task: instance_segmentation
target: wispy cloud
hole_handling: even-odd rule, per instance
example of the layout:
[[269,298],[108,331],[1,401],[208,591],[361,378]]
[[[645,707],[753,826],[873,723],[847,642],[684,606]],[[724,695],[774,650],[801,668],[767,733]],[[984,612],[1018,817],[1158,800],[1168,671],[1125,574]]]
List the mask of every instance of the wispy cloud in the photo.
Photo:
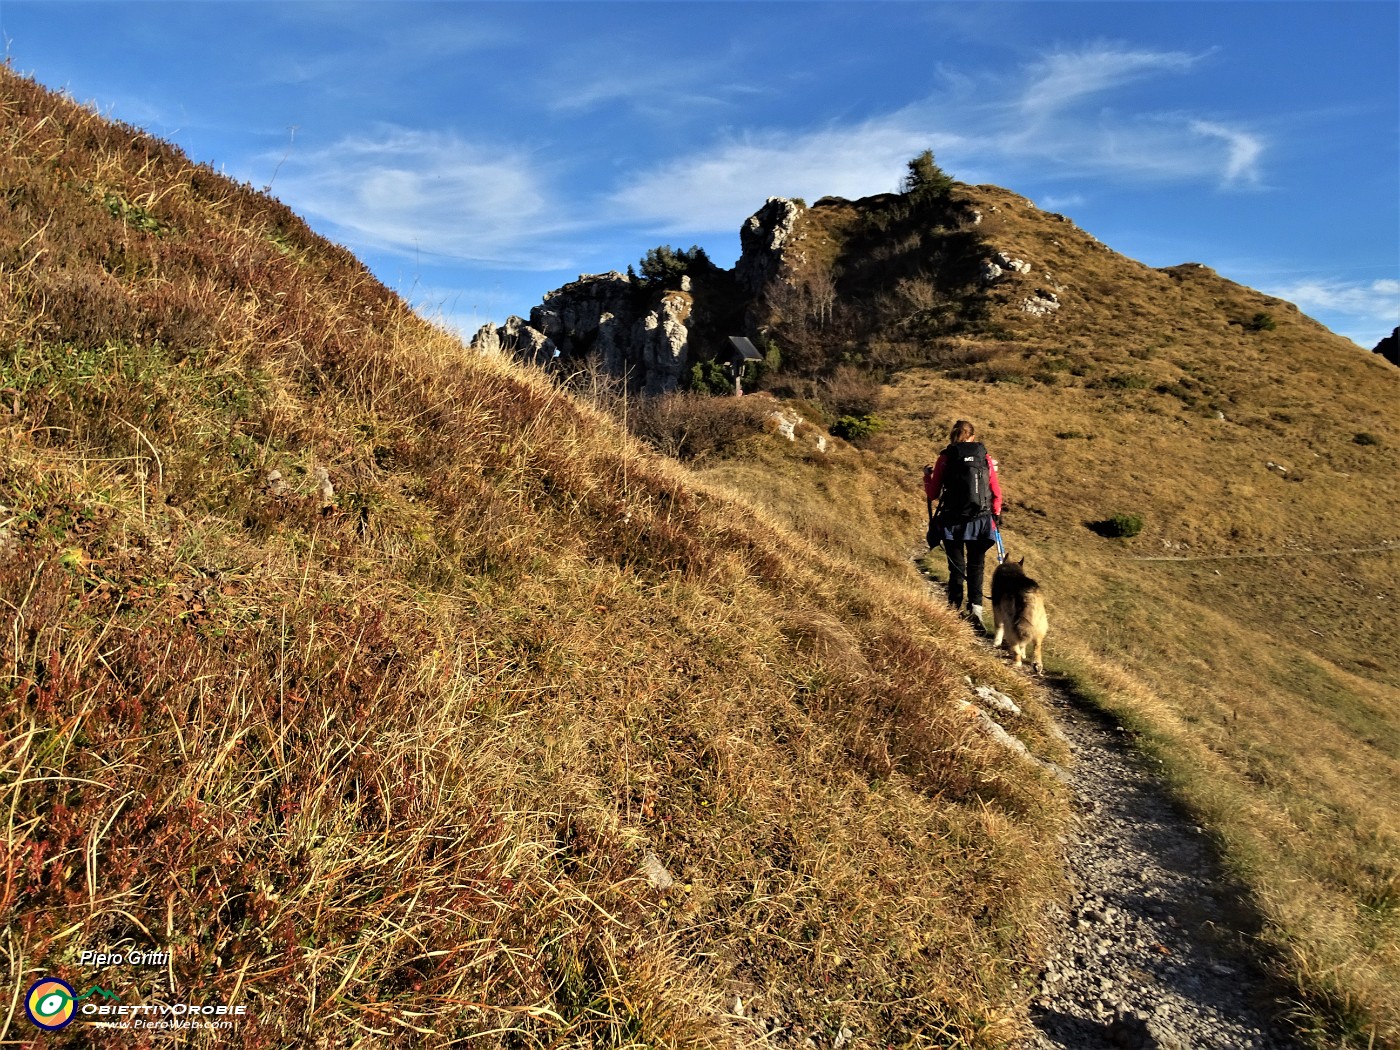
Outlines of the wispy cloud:
[[1400,280],[1389,279],[1355,282],[1332,278],[1313,278],[1287,284],[1269,286],[1264,289],[1268,294],[1291,301],[1303,309],[1327,310],[1358,315],[1369,315],[1392,318],[1400,324]]
[[1201,58],[1183,53],[1116,49],[1100,45],[1075,52],[1056,52],[1000,79],[969,80],[945,69],[940,78],[947,90],[886,115],[851,125],[830,125],[815,131],[757,131],[727,139],[635,174],[611,196],[615,208],[666,233],[732,230],[755,206],[755,186],[767,194],[813,197],[828,193],[854,197],[894,189],[908,157],[928,147],[954,176],[967,179],[986,177],[1005,182],[1112,178],[1120,181],[1203,182],[1223,187],[1258,186],[1268,143],[1260,135],[1217,118],[1178,112],[1107,111],[1093,101],[1134,81],[1156,76],[1188,73]]
[[543,177],[541,159],[520,148],[502,148],[470,142],[454,134],[384,126],[373,134],[349,137],[329,147],[294,154],[281,171],[275,187],[278,196],[305,213],[327,220],[356,244],[405,256],[423,254],[533,269],[553,269],[565,264],[548,248],[550,235],[560,232],[561,203],[553,199]]
[[659,232],[673,233],[736,229],[739,223],[761,203],[756,194],[802,197],[812,200],[827,194],[852,197],[897,189],[907,159],[925,148],[951,145],[953,140],[892,120],[870,122],[854,128],[834,128],[805,134],[773,132],[736,138],[716,144],[702,154],[686,156],[639,175],[611,196],[610,205],[620,220],[654,226]]
[[1223,176],[1227,183],[1244,182],[1255,183],[1259,181],[1259,162],[1266,146],[1259,136],[1209,121],[1193,120],[1189,128],[1198,135],[1223,142],[1228,147]]
[[1078,50],[1053,52],[1029,67],[1027,80],[1019,100],[1019,110],[1038,119],[1063,111],[1093,96],[1120,89],[1132,81],[1146,79],[1158,74],[1188,72],[1199,57],[1179,52],[1161,52],[1121,49],[1111,45],[1095,45]]
[[681,67],[630,69],[612,67],[592,68],[577,75],[566,75],[568,91],[551,91],[546,101],[547,107],[560,113],[580,113],[615,104],[626,106],[637,112],[662,116],[699,107],[714,107],[728,105],[737,97],[755,93],[756,89],[734,80],[729,72],[706,64]]
[[1069,178],[1106,175],[1125,180],[1212,181],[1221,186],[1258,185],[1260,166],[1267,144],[1261,136],[1217,118],[1133,106],[1132,85],[1167,76],[1187,76],[1212,54],[1145,50],[1102,43],[1052,52],[1023,68],[1016,79],[992,86],[982,114],[993,151],[1009,165],[1048,164],[1044,176]]
[[547,76],[535,83],[539,102],[548,111],[574,117],[609,108],[620,108],[631,114],[655,120],[679,122],[714,118],[716,110],[762,93],[732,54],[714,54],[698,58],[682,52],[668,57],[640,43],[630,47],[619,47],[609,62],[600,63],[592,52],[559,58]]
[[1282,284],[1265,284],[1261,288],[1265,293],[1292,302],[1333,329],[1369,349],[1400,323],[1400,280],[1387,278],[1367,281],[1353,281],[1329,277],[1313,277]]

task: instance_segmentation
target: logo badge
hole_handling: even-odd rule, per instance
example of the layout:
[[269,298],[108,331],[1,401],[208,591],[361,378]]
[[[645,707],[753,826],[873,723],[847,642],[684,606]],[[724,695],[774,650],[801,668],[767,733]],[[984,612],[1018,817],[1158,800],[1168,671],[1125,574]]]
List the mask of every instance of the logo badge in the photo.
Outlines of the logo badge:
[[25,1006],[29,1020],[36,1026],[47,1031],[57,1031],[67,1026],[75,1016],[76,993],[70,985],[61,979],[46,977],[34,983],[26,993]]

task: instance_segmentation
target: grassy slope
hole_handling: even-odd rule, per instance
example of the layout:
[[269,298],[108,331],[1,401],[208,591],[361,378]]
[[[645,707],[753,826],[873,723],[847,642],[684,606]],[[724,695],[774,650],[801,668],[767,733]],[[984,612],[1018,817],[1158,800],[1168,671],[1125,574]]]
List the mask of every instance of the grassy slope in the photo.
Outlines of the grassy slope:
[[[1314,552],[1400,540],[1400,431],[1392,411],[1400,396],[1400,372],[1280,303],[1191,265],[1158,272],[1113,253],[1068,223],[1001,189],[966,188],[987,244],[1033,263],[1031,274],[1009,274],[988,291],[989,314],[979,333],[899,349],[896,356],[932,359],[942,367],[906,370],[895,378],[881,412],[893,425],[862,454],[849,453],[834,467],[765,450],[754,459],[713,464],[709,472],[743,492],[783,494],[770,502],[872,563],[917,543],[923,528],[917,469],[936,453],[953,418],[972,418],[999,462],[1008,499],[1006,538],[1051,594],[1051,662],[1140,732],[1169,765],[1183,796],[1210,824],[1260,900],[1277,960],[1336,1037],[1391,1046],[1400,1040],[1400,839],[1400,639],[1393,628],[1400,589],[1400,551],[1324,556]],[[1142,515],[1143,533],[1131,540],[1102,538],[1086,526],[1116,513]],[[1054,288],[1064,306],[1056,316],[1033,319],[1015,306],[1036,288]],[[822,244],[834,229],[814,210],[808,238]],[[1262,311],[1274,317],[1275,330],[1252,331],[1240,324]],[[832,519],[822,486],[841,490],[841,520]],[[1144,557],[1211,558],[1222,555],[1271,556],[1151,562]]]
[[[897,1045],[993,1046],[1015,1029],[1015,981],[1034,947],[1039,904],[1056,889],[1052,846],[1064,809],[1047,778],[987,744],[955,709],[964,673],[1026,695],[908,584],[878,580],[703,486],[524,370],[475,355],[411,315],[344,252],[314,237],[288,210],[5,71],[0,74],[0,501],[6,506],[0,568],[0,809],[5,813],[0,955],[12,997],[0,1017],[0,1038],[28,1038],[20,990],[43,972],[151,1002],[159,979],[183,999],[248,1003],[255,1017],[228,1033],[191,1036],[195,1045],[445,1045],[744,1045],[756,1039],[755,1012],[818,1032],[848,1027]],[[159,973],[78,966],[79,951],[169,948]],[[677,878],[670,890],[652,890],[640,872],[650,852]],[[1053,754],[1034,701],[1014,729]],[[131,1035],[72,1028],[69,1042],[128,1045]],[[736,994],[752,1005],[745,1020],[723,1014]],[[336,488],[329,503],[317,494],[318,467]],[[289,490],[271,491],[268,470],[280,469]]]

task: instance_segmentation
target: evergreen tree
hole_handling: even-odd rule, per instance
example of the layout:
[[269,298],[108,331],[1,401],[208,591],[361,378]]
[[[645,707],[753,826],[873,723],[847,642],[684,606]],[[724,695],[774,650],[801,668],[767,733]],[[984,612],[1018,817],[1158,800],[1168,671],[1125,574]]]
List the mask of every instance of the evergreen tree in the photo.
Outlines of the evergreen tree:
[[955,181],[937,165],[931,150],[926,150],[908,162],[907,173],[903,185],[903,191],[918,203],[941,201],[949,197]]
[[701,270],[715,268],[703,248],[694,245],[689,249],[675,249],[667,244],[648,250],[640,263],[640,277],[648,285],[666,285],[677,283],[680,277]]

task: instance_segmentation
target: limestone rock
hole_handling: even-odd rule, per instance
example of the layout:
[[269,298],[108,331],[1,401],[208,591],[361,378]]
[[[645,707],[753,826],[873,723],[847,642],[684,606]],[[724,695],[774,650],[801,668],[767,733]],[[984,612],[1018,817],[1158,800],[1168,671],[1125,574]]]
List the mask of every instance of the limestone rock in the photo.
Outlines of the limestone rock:
[[1029,273],[1032,268],[1030,263],[1011,257],[1008,253],[1000,251],[993,256],[993,262],[1005,269],[1019,273]]
[[795,200],[775,197],[767,200],[763,207],[747,219],[740,230],[741,255],[736,265],[735,274],[741,286],[756,296],[778,272],[782,264],[784,248],[790,243],[798,220],[806,208]]
[[1044,316],[1052,314],[1059,310],[1061,306],[1060,300],[1056,294],[1042,289],[1037,289],[1035,293],[1022,301],[1021,308],[1023,312],[1037,316]]
[[333,505],[335,498],[334,488],[330,480],[327,468],[318,465],[314,469],[313,474],[317,483],[318,494],[324,506]]
[[689,345],[694,296],[686,290],[670,290],[649,306],[647,292],[630,275],[614,272],[581,275],[579,279],[547,294],[541,304],[531,310],[529,320],[511,316],[502,327],[488,327],[477,334],[472,345],[485,353],[496,347],[518,359],[542,366],[594,356],[604,374],[619,377],[628,376],[648,394],[663,394],[677,390],[690,363]]
[[644,857],[641,865],[642,873],[652,888],[661,891],[667,890],[674,884],[674,880],[659,857],[653,852],[648,851]]
[[790,416],[780,410],[769,414],[766,418],[774,422],[778,434],[791,442],[796,442],[796,427],[800,421],[800,417]]
[[985,704],[1009,715],[1018,716],[1022,713],[1020,708],[1011,697],[989,686],[974,686],[974,691],[980,700]]
[[495,338],[501,352],[505,352],[522,360],[541,365],[549,363],[557,356],[555,344],[543,333],[518,316],[510,316],[504,325],[495,330]]
[[640,362],[644,379],[644,392],[648,394],[663,394],[677,389],[688,362],[688,320],[693,302],[689,294],[684,292],[670,292],[663,296],[661,304],[638,321],[632,331],[632,356]]
[[576,356],[591,346],[605,318],[613,322],[622,317],[629,326],[635,318],[634,298],[636,285],[629,276],[615,271],[605,273],[580,275],[579,279],[546,294],[541,305],[530,310],[530,326],[548,336],[564,356]]
[[500,355],[503,350],[498,333],[497,325],[487,323],[477,330],[470,342],[470,348],[480,353],[488,355]]
[[1004,251],[996,251],[991,258],[983,261],[981,273],[981,279],[984,284],[994,283],[1008,272],[1023,274],[1029,273],[1032,268],[1030,263],[1015,257]]

